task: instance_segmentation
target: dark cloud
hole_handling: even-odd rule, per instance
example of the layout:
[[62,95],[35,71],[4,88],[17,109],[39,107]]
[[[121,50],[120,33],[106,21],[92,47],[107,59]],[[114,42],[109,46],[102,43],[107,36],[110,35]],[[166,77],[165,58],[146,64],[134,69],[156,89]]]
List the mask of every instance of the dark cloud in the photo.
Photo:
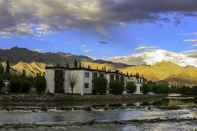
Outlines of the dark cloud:
[[[25,34],[25,32],[32,34],[38,28],[39,29],[39,33],[43,31],[45,32],[50,31],[63,30],[69,27],[79,28],[96,27],[102,29],[101,27],[110,24],[126,24],[132,22],[137,22],[156,21],[160,20],[167,21],[169,20],[166,14],[176,13],[181,16],[190,16],[195,17],[197,10],[197,0],[0,0],[0,34],[5,34],[16,33]],[[180,17],[174,17],[176,23],[180,23],[181,19]]]

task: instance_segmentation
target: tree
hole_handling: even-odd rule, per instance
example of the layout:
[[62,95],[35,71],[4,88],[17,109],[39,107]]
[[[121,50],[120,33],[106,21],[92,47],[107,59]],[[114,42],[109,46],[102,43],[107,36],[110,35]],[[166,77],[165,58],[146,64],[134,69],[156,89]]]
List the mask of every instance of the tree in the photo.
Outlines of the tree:
[[34,80],[34,87],[36,88],[36,92],[39,94],[41,94],[45,92],[46,90],[46,80],[44,76],[41,76],[39,75],[35,77]]
[[197,95],[197,86],[193,86],[191,90],[192,90],[192,94],[195,95]]
[[14,75],[10,77],[10,83],[9,88],[11,93],[17,94],[21,93],[25,93],[25,94],[30,92],[30,90],[33,84],[32,79],[30,77],[26,77],[21,75],[20,76]]
[[71,90],[71,93],[74,94],[74,88],[77,82],[78,78],[75,74],[71,73],[70,74],[68,78]]
[[0,74],[3,74],[4,72],[4,68],[2,64],[0,62]]
[[136,91],[136,87],[135,83],[131,81],[132,82],[128,82],[126,86],[127,92],[130,93],[134,93]]
[[0,92],[1,90],[4,86],[3,79],[2,75],[0,75]]
[[143,83],[142,91],[145,95],[146,94],[149,92],[153,92],[154,84],[153,82],[149,81],[147,83]]
[[11,78],[10,76],[10,86],[9,84],[10,93],[14,93],[15,94],[20,93],[21,86],[21,82],[20,78],[16,76],[12,76]]
[[78,62],[75,58],[74,63],[74,67],[77,68],[78,66]]
[[96,77],[95,79],[94,77],[93,84],[93,94],[98,94],[102,95],[106,94],[107,86],[107,81],[105,77]]
[[9,75],[10,73],[10,65],[9,61],[6,61],[6,75]]
[[124,89],[124,84],[119,80],[113,80],[111,81],[110,82],[110,93],[116,95],[121,95],[123,93]]
[[161,94],[165,94],[169,93],[170,89],[168,86],[168,83],[164,82],[159,82],[155,84],[154,83],[153,92],[156,93]]
[[25,93],[26,94],[30,92],[31,87],[33,87],[33,83],[30,77],[27,77],[23,74],[21,77],[20,75],[21,85],[20,93]]

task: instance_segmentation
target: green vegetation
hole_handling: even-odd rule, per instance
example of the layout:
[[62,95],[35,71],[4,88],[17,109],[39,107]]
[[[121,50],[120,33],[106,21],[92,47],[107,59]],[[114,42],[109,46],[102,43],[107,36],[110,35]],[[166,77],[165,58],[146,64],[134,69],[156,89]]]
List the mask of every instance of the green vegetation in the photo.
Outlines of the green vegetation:
[[143,84],[142,91],[145,95],[146,94],[149,92],[153,92],[154,84],[153,82],[149,81],[148,82]]
[[166,94],[170,92],[170,88],[168,87],[168,83],[166,82],[159,82],[155,83],[150,81],[148,82],[143,84],[142,92],[146,94],[146,93],[151,92],[158,94]]
[[110,89],[110,94],[117,95],[121,95],[123,93],[124,89],[124,84],[119,80],[112,80],[110,83],[110,87],[109,85]]
[[171,92],[174,93],[178,93],[186,95],[197,95],[197,86],[190,87],[184,86],[182,87],[171,87]]
[[33,87],[33,80],[32,82],[33,78],[31,77],[27,77],[22,75],[20,76],[12,75],[14,76],[10,76],[10,83],[9,87],[10,93],[16,94],[20,94],[23,93],[21,94],[29,93],[31,88]]
[[93,90],[93,94],[98,95],[96,94],[102,95],[106,94],[107,88],[107,80],[103,77],[96,77],[98,78],[94,78],[93,83],[93,88],[94,86]]
[[4,72],[4,68],[2,64],[0,62],[0,74],[1,76]]
[[136,86],[134,82],[128,82],[126,86],[126,89],[128,93],[134,93],[136,90]]
[[[3,93],[7,92],[13,94],[25,94],[32,93],[32,90],[35,89],[38,94],[41,94],[45,92],[46,88],[46,81],[44,77],[45,76],[39,76],[39,75],[33,78],[32,76],[27,76],[25,71],[23,71],[21,75],[11,74],[10,73],[10,66],[9,61],[5,62],[7,63],[5,70],[5,73],[2,64],[0,64],[0,92]],[[5,80],[9,80],[9,84],[7,89],[3,88],[3,91],[2,88],[3,87],[5,86],[3,81]]]
[[46,80],[44,76],[39,76],[39,75],[35,78],[34,79],[34,87],[36,88],[36,92],[39,94],[43,94],[45,92],[46,88]]

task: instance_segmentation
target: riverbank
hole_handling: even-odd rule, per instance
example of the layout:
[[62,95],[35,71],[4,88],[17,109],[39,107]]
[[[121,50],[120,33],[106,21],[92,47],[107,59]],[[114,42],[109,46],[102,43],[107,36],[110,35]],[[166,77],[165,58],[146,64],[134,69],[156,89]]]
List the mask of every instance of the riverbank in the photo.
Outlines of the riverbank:
[[44,110],[52,108],[61,109],[70,108],[74,106],[88,106],[93,105],[112,104],[120,104],[129,103],[144,102],[154,100],[160,100],[166,97],[165,95],[153,95],[155,96],[149,95],[134,95],[126,96],[100,95],[87,95],[83,96],[73,95],[1,95],[0,98],[0,110],[2,110],[7,109],[5,110],[22,109],[40,109]]

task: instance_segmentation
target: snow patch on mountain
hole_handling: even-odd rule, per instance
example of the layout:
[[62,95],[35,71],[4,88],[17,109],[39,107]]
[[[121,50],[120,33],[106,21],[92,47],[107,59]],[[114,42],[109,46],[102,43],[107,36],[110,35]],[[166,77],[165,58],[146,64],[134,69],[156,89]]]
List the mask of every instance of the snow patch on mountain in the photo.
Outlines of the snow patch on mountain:
[[155,49],[151,50],[147,50],[142,52],[138,52],[134,54],[127,56],[120,56],[109,58],[107,59],[113,62],[119,62],[131,65],[142,65],[140,64],[152,65],[159,62],[166,61],[172,62],[184,67],[187,66],[192,66],[197,67],[197,58],[195,57],[191,57],[189,53],[181,53],[173,52],[161,49]]

